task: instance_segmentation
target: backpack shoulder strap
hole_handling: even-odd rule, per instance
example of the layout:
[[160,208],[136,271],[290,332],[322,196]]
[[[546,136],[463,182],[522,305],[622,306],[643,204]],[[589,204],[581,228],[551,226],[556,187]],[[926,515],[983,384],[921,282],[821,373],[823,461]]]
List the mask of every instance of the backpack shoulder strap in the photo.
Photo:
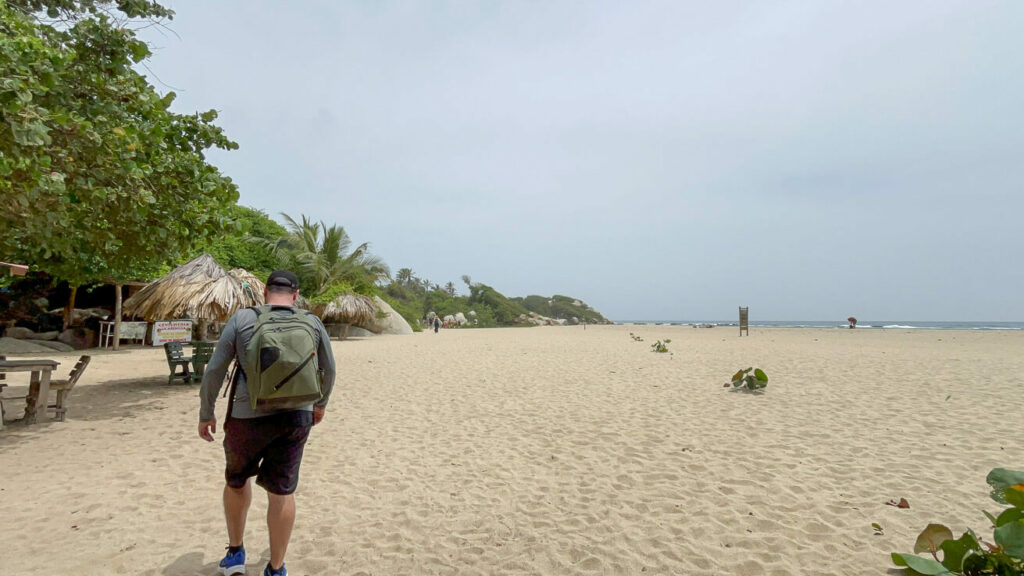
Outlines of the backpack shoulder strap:
[[[225,393],[228,397],[227,411],[225,421],[232,418],[234,399],[235,394],[239,380],[239,376],[245,374],[238,359],[236,350],[236,356],[233,363],[229,378],[230,383]],[[252,306],[245,309],[253,312],[256,316],[257,323],[262,313],[261,309],[264,306]]]

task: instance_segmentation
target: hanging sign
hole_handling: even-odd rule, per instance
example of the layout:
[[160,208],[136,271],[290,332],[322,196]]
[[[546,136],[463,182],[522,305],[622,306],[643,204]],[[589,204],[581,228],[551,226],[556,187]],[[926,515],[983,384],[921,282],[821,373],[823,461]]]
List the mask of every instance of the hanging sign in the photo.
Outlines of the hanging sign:
[[161,346],[166,343],[171,342],[178,342],[187,343],[191,341],[192,337],[192,320],[176,320],[174,321],[154,322],[152,330],[152,342],[153,346]]

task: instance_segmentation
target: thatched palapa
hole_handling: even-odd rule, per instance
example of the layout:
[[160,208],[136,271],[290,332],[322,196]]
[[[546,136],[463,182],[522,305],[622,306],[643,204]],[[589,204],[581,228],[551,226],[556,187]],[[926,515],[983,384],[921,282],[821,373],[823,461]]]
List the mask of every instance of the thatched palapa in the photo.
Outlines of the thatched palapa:
[[366,296],[355,294],[344,294],[326,304],[316,305],[314,312],[325,322],[336,322],[357,325],[370,321],[375,317],[377,309],[372,300]]
[[263,304],[264,285],[259,279],[245,270],[237,269],[227,272],[208,253],[202,255],[177,268],[165,276],[153,282],[124,302],[125,314],[141,317],[151,321],[188,317],[194,319],[224,322],[238,309]]
[[247,270],[240,268],[236,268],[229,271],[229,274],[241,282],[241,288],[252,301],[260,304],[264,303],[263,292],[264,294],[265,285],[259,278]]

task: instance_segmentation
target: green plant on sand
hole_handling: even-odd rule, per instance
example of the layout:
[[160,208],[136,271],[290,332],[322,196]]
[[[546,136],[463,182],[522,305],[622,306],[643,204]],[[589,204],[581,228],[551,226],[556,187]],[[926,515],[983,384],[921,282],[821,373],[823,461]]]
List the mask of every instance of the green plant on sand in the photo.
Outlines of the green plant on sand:
[[[755,391],[762,390],[767,386],[768,378],[764,371],[758,368],[749,368],[739,371],[731,377],[731,386],[734,388],[742,389],[746,391]],[[725,384],[727,388],[730,384]]]
[[638,342],[642,342],[643,338],[631,332],[629,334],[632,340]]
[[659,340],[654,344],[651,345],[652,351],[659,353],[664,353],[668,352],[667,344],[671,342],[670,338],[663,341]]
[[[950,528],[940,524],[929,524],[919,535],[914,548],[915,554],[892,553],[892,560],[897,566],[905,567],[908,575],[918,575],[1021,576],[1024,572],[1024,472],[997,468],[988,473],[986,481],[992,488],[991,497],[996,503],[1011,505],[996,516],[984,511],[994,527],[993,537],[994,544],[982,540],[972,530],[968,530],[958,539],[954,539]],[[921,552],[929,552],[933,558],[917,556]],[[937,555],[942,550],[942,559]]]

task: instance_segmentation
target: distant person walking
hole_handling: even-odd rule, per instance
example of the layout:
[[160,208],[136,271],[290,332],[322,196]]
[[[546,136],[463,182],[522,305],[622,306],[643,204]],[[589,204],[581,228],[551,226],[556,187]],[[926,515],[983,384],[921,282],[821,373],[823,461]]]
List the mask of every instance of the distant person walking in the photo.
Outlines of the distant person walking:
[[441,323],[439,316],[435,316],[433,320],[433,324],[434,332],[438,333]]
[[263,572],[264,576],[287,576],[284,560],[295,517],[294,492],[297,486],[304,446],[312,426],[322,421],[335,379],[335,364],[328,335],[320,319],[293,306],[299,292],[298,278],[290,270],[278,270],[270,274],[264,294],[267,305],[237,311],[225,326],[204,374],[200,394],[199,436],[212,443],[216,430],[215,403],[230,362],[237,359],[231,380],[227,416],[223,427],[226,464],[223,501],[229,539],[227,553],[219,565],[220,575],[245,574],[244,529],[252,496],[251,477],[268,492],[267,524],[269,529],[270,559]]

